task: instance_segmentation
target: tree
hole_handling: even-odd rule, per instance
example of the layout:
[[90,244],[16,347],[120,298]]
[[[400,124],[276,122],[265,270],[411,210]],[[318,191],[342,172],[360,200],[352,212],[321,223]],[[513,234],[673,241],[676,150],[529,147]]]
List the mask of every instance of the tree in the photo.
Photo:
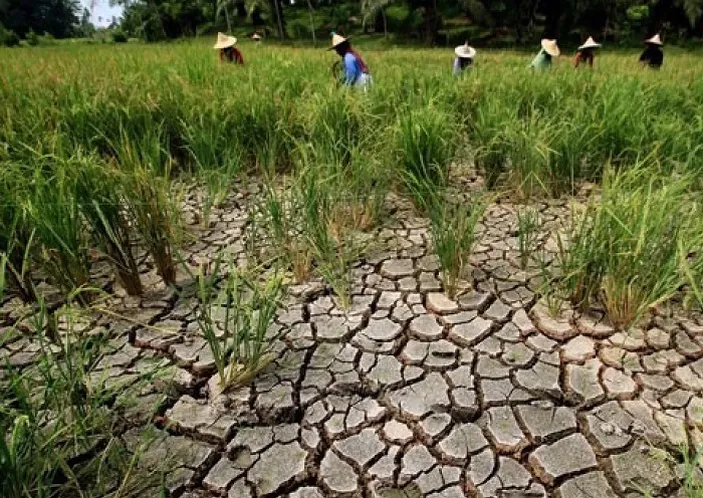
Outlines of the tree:
[[91,16],[90,12],[86,7],[83,11],[79,25],[77,31],[80,36],[86,38],[90,38],[94,36],[96,29],[90,20]]
[[246,11],[250,18],[254,19],[257,14],[261,15],[262,13],[265,18],[276,27],[281,41],[285,41],[286,39],[285,19],[281,0],[246,0],[245,5]]
[[682,9],[691,27],[694,27],[703,15],[703,0],[678,0],[673,3],[679,8]]
[[114,3],[125,6],[123,17],[122,27],[128,34],[141,37],[148,41],[155,41],[163,39],[171,39],[183,36],[191,36],[196,34],[198,26],[204,24],[207,19],[201,4],[199,0],[115,0]]
[[394,0],[361,0],[361,9],[363,17],[363,25],[365,30],[367,22],[371,19],[375,19],[379,14],[382,15],[384,36],[388,38],[388,30],[385,10]]
[[78,17],[79,7],[77,0],[0,0],[0,19],[5,28],[14,31],[19,37],[25,37],[30,30],[39,33],[48,33],[57,38],[64,38],[72,36],[79,21]]

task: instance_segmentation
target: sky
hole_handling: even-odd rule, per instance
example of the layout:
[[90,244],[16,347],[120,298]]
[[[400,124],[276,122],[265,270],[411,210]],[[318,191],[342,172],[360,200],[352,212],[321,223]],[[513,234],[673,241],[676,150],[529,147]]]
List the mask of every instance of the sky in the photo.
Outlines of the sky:
[[[97,26],[107,26],[110,22],[113,15],[119,17],[122,11],[122,7],[111,7],[109,4],[109,0],[95,0],[95,7],[91,9],[92,0],[81,0],[81,4],[91,10],[92,15],[91,20]],[[101,23],[98,18],[103,18]]]

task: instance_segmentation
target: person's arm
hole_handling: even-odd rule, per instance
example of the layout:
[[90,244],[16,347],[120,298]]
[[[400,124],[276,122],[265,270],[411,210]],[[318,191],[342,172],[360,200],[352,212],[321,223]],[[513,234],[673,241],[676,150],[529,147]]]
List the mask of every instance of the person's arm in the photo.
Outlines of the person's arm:
[[235,55],[236,63],[239,64],[243,65],[244,63],[243,57],[241,51],[237,50],[235,50]]
[[578,68],[581,62],[581,52],[577,52],[577,53],[574,59],[574,67],[577,68]]
[[458,75],[461,71],[460,61],[458,57],[456,58],[455,58],[453,66],[453,75]]
[[350,86],[356,82],[360,76],[360,71],[356,62],[356,59],[350,54],[346,54],[344,58],[344,70],[345,74],[344,79],[344,84]]

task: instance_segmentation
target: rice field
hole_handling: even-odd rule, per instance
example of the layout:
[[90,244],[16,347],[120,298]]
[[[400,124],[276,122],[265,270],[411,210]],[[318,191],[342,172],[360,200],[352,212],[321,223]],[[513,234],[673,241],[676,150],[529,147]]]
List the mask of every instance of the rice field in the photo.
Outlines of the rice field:
[[[593,70],[575,70],[564,56],[548,74],[531,72],[529,52],[480,50],[475,69],[459,78],[452,77],[452,50],[361,49],[375,80],[369,92],[340,88],[331,69],[337,55],[322,49],[242,45],[245,67],[220,65],[213,50],[201,42],[166,45],[76,46],[0,50],[0,360],[0,476],[0,497],[69,496],[391,497],[393,487],[430,496],[501,496],[507,492],[575,498],[585,489],[607,498],[638,492],[664,496],[681,488],[688,498],[699,497],[700,484],[692,475],[703,439],[703,366],[703,287],[701,177],[703,170],[703,63],[697,53],[668,48],[661,72],[639,67],[636,52],[603,50]],[[673,470],[686,461],[687,479]]]

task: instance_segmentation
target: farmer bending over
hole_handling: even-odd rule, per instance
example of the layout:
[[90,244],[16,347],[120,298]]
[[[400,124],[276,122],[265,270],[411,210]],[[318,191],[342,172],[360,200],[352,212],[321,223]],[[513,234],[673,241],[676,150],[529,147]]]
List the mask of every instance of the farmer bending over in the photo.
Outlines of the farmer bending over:
[[537,56],[532,60],[531,67],[538,70],[547,70],[551,68],[552,64],[552,58],[560,56],[560,51],[556,40],[544,39],[541,42],[541,49]]
[[237,42],[237,38],[220,33],[218,33],[218,38],[216,43],[213,48],[219,51],[219,58],[221,62],[225,62],[239,64],[243,65],[244,63],[242,55],[240,51],[235,46]]
[[348,39],[334,33],[332,35],[332,46],[329,50],[335,50],[338,55],[342,58],[343,64],[343,72],[341,81],[344,85],[365,88],[371,83],[371,77],[367,66],[359,54],[353,50]]
[[648,46],[641,55],[639,60],[642,64],[654,69],[658,69],[662,66],[664,57],[662,49],[663,43],[659,34],[657,34],[644,42]]
[[465,70],[470,69],[473,65],[474,58],[477,51],[466,42],[467,44],[456,47],[455,50],[456,57],[454,62],[453,71],[454,76],[462,75]]
[[574,60],[574,67],[577,68],[582,64],[588,64],[588,66],[592,68],[593,66],[595,55],[595,50],[601,47],[601,45],[595,42],[593,38],[589,37],[587,41],[579,47],[578,47],[575,59]]

